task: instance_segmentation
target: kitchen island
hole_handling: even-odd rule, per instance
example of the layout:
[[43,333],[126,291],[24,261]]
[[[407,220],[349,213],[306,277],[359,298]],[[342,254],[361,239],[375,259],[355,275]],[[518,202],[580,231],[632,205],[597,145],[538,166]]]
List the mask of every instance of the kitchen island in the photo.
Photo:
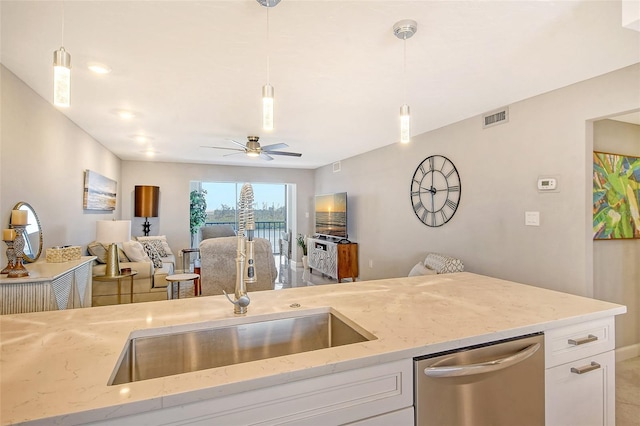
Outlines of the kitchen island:
[[[333,376],[406,362],[418,356],[535,333],[566,329],[590,322],[604,321],[612,324],[603,333],[613,349],[613,317],[626,311],[623,306],[469,273],[457,273],[257,292],[250,292],[251,300],[248,314],[239,317],[244,321],[289,316],[309,310],[330,309],[376,337],[364,342],[117,385],[108,385],[128,339],[140,333],[176,332],[186,324],[214,327],[239,321],[231,304],[222,296],[205,297],[54,312],[41,312],[0,317],[1,355],[0,419],[2,424],[29,422],[36,424],[78,424],[101,421],[123,424],[127,416],[136,419],[130,424],[140,424],[145,415],[167,412],[163,419],[170,423],[172,414],[180,419],[200,415],[206,425],[206,416],[200,411],[203,402],[225,401],[222,407],[231,407],[234,396],[249,407],[254,401],[245,397],[250,392],[271,391]],[[404,397],[411,398],[405,390],[410,377],[402,377]],[[560,348],[554,361],[563,362],[564,349]]]

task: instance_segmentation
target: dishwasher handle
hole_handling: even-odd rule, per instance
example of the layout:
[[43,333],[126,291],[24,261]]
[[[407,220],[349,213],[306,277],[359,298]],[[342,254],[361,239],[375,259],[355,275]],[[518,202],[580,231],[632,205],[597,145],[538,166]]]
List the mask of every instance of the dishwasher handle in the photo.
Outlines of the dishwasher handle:
[[516,353],[506,357],[476,364],[438,367],[428,367],[424,369],[424,374],[429,377],[437,378],[466,376],[480,374],[502,370],[525,360],[537,352],[541,347],[540,343],[535,343]]

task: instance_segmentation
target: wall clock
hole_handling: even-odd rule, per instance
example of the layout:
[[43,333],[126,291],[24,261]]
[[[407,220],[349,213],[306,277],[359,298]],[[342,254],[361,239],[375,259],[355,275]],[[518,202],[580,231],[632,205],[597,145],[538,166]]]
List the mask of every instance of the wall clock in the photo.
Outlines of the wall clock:
[[411,184],[411,203],[416,216],[426,225],[432,227],[442,226],[450,220],[456,212],[460,202],[461,192],[461,180],[455,165],[446,157],[439,155],[434,155],[428,157],[419,164],[413,176]]

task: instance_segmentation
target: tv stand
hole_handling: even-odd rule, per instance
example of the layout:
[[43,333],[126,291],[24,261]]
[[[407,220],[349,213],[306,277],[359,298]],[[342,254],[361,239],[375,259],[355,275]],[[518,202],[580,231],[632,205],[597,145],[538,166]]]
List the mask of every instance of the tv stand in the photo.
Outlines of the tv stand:
[[311,274],[314,269],[332,278],[337,279],[339,283],[345,278],[350,277],[355,282],[358,275],[358,244],[353,242],[345,243],[340,243],[337,241],[331,241],[327,239],[315,238],[309,238],[308,242],[309,266]]

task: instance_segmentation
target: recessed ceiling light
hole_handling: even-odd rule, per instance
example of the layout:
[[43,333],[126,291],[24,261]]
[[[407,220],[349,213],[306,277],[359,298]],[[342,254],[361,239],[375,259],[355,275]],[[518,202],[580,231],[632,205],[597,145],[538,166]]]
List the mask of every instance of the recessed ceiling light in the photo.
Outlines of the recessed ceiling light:
[[127,120],[133,119],[137,115],[133,112],[128,110],[117,110],[116,113],[120,118]]
[[108,66],[104,64],[95,62],[92,62],[87,64],[88,69],[93,72],[97,74],[107,74],[111,72],[111,68]]
[[148,157],[153,157],[160,153],[157,151],[155,151],[151,149],[140,152],[142,152]]
[[136,134],[129,136],[137,142],[140,143],[145,143],[145,142],[153,140],[155,138],[146,135],[140,134]]

